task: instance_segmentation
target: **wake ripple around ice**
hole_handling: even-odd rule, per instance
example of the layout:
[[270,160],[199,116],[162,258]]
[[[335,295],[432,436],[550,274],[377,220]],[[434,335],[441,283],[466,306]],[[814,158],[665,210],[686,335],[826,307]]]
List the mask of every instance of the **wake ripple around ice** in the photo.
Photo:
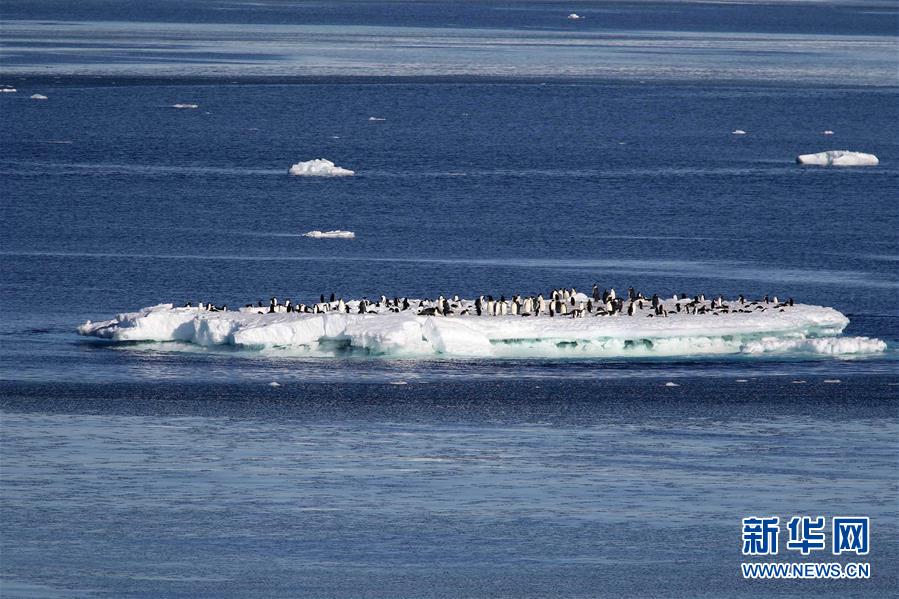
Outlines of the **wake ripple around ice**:
[[573,357],[657,357],[717,355],[758,356],[776,354],[793,354],[811,356],[858,356],[884,352],[887,344],[877,338],[840,336],[849,321],[841,312],[823,306],[797,305],[782,312],[772,310],[747,314],[696,315],[674,314],[666,318],[611,316],[582,318],[501,316],[497,317],[456,316],[450,317],[419,316],[411,312],[363,315],[338,313],[310,314],[287,313],[261,314],[253,311],[210,312],[162,304],[100,322],[88,322],[78,327],[79,334],[120,342],[182,342],[204,347],[228,346],[255,351],[287,350],[289,355],[332,356],[355,352],[367,355],[410,357],[447,356],[451,357],[546,358]]

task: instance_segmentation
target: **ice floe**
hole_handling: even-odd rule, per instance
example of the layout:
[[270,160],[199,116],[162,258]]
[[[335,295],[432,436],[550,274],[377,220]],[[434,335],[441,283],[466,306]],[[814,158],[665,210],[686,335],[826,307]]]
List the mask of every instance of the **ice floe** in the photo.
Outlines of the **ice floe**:
[[17,89],[11,86],[5,85],[7,86],[0,87],[0,93],[17,93]]
[[799,354],[819,356],[854,356],[883,352],[887,345],[879,339],[841,336],[849,320],[834,308],[802,304],[741,311],[674,312],[673,298],[661,303],[672,308],[666,317],[656,317],[648,306],[635,311],[575,318],[560,314],[476,316],[473,301],[454,298],[455,316],[441,316],[421,300],[362,302],[358,300],[322,300],[313,307],[278,305],[274,299],[271,306],[249,306],[236,310],[158,305],[97,322],[88,321],[77,329],[80,334],[120,342],[181,342],[205,346],[232,346],[255,350],[279,348],[308,351],[315,355],[329,355],[353,349],[370,355],[493,357],[585,357],[719,355],[765,356],[775,354]]
[[30,99],[35,100],[48,100],[48,98],[46,95],[38,94],[34,94],[30,96]]
[[316,176],[323,177],[350,176],[355,174],[354,171],[337,166],[329,160],[323,159],[314,159],[309,161],[299,162],[291,166],[288,173],[295,176]]
[[318,230],[313,230],[303,234],[304,237],[317,238],[333,238],[350,239],[355,238],[355,233],[351,231],[339,230],[322,231]]
[[871,166],[880,164],[876,155],[854,151],[842,150],[831,150],[822,152],[810,154],[800,155],[796,158],[796,163],[807,165],[832,166]]
[[371,122],[382,122],[387,121],[385,120],[387,119],[379,117],[371,116],[367,119]]
[[821,133],[824,135],[831,136],[829,135],[834,135],[834,131],[832,130],[825,130]]
[[741,129],[734,129],[736,130],[732,131],[732,135],[746,135],[746,131]]
[[576,13],[570,13],[567,17],[567,19],[572,20],[579,20],[584,18]]
[[199,105],[194,103],[177,103],[172,105],[173,108],[180,109],[195,109],[199,108]]

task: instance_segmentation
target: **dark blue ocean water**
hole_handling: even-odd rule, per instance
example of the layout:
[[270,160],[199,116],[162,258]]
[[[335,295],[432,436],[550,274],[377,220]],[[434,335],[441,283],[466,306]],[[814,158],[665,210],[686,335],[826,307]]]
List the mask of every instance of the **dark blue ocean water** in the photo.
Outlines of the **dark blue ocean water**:
[[[0,552],[0,595],[7,596],[318,596],[322,597],[471,596],[740,596],[797,593],[883,596],[897,587],[898,340],[899,94],[895,78],[896,8],[888,4],[456,3],[83,3],[2,3],[0,82],[19,91],[0,95]],[[76,325],[160,302],[208,301],[238,305],[275,296],[305,301],[333,291],[346,297],[531,292],[596,283],[665,293],[775,295],[834,307],[851,317],[846,334],[883,338],[887,352],[858,359],[801,356],[588,360],[316,359],[161,345],[114,346],[77,337]],[[871,581],[748,583],[739,578],[739,520],[749,514],[871,515],[874,577]],[[799,168],[796,154],[845,148],[878,154],[880,166],[856,169]],[[289,165],[321,156],[358,172],[349,179],[289,178]],[[336,228],[356,231],[355,240],[314,240],[301,233]],[[564,17],[574,10],[587,16],[575,29]]]

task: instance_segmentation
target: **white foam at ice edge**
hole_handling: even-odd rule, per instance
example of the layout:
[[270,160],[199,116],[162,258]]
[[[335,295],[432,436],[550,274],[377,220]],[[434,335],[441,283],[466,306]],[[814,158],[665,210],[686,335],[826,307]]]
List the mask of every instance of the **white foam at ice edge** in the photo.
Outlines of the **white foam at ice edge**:
[[879,164],[879,159],[875,155],[866,153],[844,150],[831,150],[817,153],[800,155],[796,158],[797,163],[807,165],[830,166],[873,166]]
[[312,160],[299,162],[291,166],[288,173],[295,176],[318,176],[323,177],[350,176],[355,174],[354,171],[337,166],[329,160],[323,159],[314,159]]
[[740,350],[747,354],[758,354],[789,351],[830,355],[864,354],[880,352],[886,350],[886,343],[881,340],[867,337],[834,337],[812,338],[788,338],[771,336],[749,342]]
[[317,230],[313,230],[303,234],[304,237],[317,238],[337,238],[350,239],[355,238],[355,233],[351,231],[339,230],[323,231]]
[[396,313],[356,314],[357,302],[349,302],[351,313],[267,313],[268,308],[251,308],[238,311],[211,312],[164,304],[122,314],[110,320],[84,323],[78,330],[80,334],[118,341],[179,341],[204,346],[228,345],[255,349],[278,348],[319,350],[334,342],[374,354],[500,357],[737,355],[752,356],[786,353],[838,356],[871,354],[884,351],[887,344],[877,338],[840,336],[849,319],[832,308],[799,304],[782,312],[773,311],[723,314],[673,314],[666,318],[642,318],[621,315],[575,319],[567,318],[505,316],[491,317],[462,316],[446,317],[418,316],[413,310]]

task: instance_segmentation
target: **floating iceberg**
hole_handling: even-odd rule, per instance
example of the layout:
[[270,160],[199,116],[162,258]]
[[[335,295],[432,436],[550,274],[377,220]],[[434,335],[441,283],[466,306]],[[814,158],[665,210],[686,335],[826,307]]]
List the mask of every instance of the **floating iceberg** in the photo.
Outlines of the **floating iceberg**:
[[177,103],[171,106],[174,108],[181,109],[195,109],[199,108],[198,104],[190,103]]
[[876,155],[846,150],[832,150],[823,152],[803,155],[799,155],[796,160],[797,163],[807,165],[834,166],[871,166],[880,164]]
[[313,238],[339,238],[350,239],[355,238],[355,233],[351,231],[339,230],[324,231],[314,230],[306,233],[302,236]]
[[48,100],[48,97],[44,95],[40,94],[34,94],[30,96],[30,99],[35,100]]
[[[121,342],[149,341],[160,342],[176,341],[204,346],[234,346],[246,349],[282,348],[307,351],[315,355],[329,355],[354,350],[373,355],[509,357],[586,357],[720,355],[761,356],[782,353],[821,356],[863,355],[885,351],[886,344],[878,339],[840,336],[849,320],[833,308],[799,304],[741,311],[693,313],[673,312],[674,299],[662,302],[672,308],[667,317],[649,317],[653,311],[641,309],[631,316],[623,314],[577,318],[542,313],[538,316],[474,316],[471,300],[454,300],[460,314],[453,316],[439,316],[428,310],[402,309],[387,303],[364,304],[360,313],[360,301],[317,304],[314,313],[248,306],[237,311],[218,311],[161,304],[99,322],[88,321],[77,329],[80,334]],[[420,300],[409,300],[416,307]]]
[[310,161],[300,162],[291,166],[289,170],[289,174],[297,176],[319,176],[323,177],[346,176],[355,175],[354,171],[337,166],[331,161],[324,159],[315,159]]

